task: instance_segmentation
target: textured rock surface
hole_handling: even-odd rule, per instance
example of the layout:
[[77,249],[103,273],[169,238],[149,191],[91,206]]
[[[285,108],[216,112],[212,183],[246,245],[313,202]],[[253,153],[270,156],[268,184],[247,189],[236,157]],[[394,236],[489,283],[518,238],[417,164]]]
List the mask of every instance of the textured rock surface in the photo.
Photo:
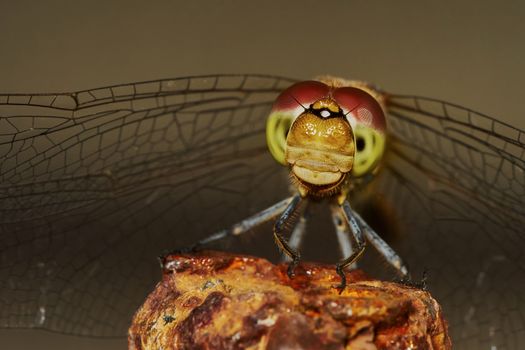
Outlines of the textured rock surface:
[[274,265],[266,260],[254,257],[212,252],[204,252],[199,254],[169,256],[164,261],[163,278],[136,314],[129,330],[129,349],[388,349],[451,349],[450,340],[447,333],[447,327],[438,304],[427,292],[393,283],[370,280],[359,270],[347,273],[348,286],[342,294],[332,287],[340,281],[332,265],[300,264],[296,271],[296,277],[290,280],[286,274],[286,265]]

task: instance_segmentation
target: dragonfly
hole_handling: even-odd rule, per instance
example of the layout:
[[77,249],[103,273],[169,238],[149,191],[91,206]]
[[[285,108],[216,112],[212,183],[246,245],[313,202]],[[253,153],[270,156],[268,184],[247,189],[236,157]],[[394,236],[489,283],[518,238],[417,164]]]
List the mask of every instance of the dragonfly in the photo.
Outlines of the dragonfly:
[[[0,94],[0,327],[41,329],[87,337],[124,337],[133,314],[161,276],[156,257],[170,248],[190,246],[200,241],[209,242],[210,233],[231,231],[231,227],[280,202],[290,194],[290,169],[279,162],[279,142],[286,138],[291,119],[269,119],[280,93],[300,82],[296,79],[263,75],[211,75],[131,83],[68,93]],[[376,98],[385,115],[384,136],[372,142],[384,142],[380,157],[372,158],[373,170],[353,175],[355,186],[348,187],[347,200],[358,223],[374,232],[406,262],[414,276],[427,269],[429,290],[442,306],[456,347],[462,349],[496,348],[517,349],[525,337],[525,234],[525,132],[491,117],[456,104],[419,96],[393,94],[363,83],[360,88]],[[253,249],[253,253],[274,258],[272,220],[247,230],[254,239],[244,240],[244,235],[226,235],[227,249]],[[308,224],[304,241],[318,239],[312,251],[333,260],[334,253],[323,248],[332,228],[323,221],[322,208],[307,208]],[[358,263],[368,274],[381,276],[390,265],[368,248]],[[272,142],[267,140],[268,124],[281,131]],[[363,142],[354,130],[355,149],[364,151]],[[346,230],[336,225],[336,238]],[[310,108],[297,98],[298,108]]]

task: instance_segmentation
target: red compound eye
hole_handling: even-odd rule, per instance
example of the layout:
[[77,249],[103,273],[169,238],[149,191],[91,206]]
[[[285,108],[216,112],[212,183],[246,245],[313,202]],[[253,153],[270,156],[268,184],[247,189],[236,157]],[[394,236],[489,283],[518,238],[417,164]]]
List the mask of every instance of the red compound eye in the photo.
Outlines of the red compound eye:
[[355,118],[357,122],[364,125],[381,131],[385,130],[386,123],[383,111],[376,99],[364,91],[353,87],[345,87],[336,89],[332,92],[332,96],[342,109],[344,114],[349,113]]
[[307,108],[313,103],[318,100],[329,96],[329,87],[323,83],[315,81],[303,81],[295,84],[286,89],[279,95],[274,104],[274,109],[279,110],[283,110],[294,109],[301,106],[301,105]]

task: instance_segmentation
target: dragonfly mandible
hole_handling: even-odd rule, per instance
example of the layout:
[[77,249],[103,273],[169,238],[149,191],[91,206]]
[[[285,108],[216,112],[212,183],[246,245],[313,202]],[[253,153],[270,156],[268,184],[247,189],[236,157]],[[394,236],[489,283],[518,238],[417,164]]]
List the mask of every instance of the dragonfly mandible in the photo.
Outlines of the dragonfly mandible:
[[[62,333],[101,337],[124,336],[132,315],[160,275],[156,257],[166,249],[191,245],[276,203],[289,191],[289,172],[273,158],[266,141],[266,120],[278,95],[298,80],[265,75],[215,75],[140,82],[67,93],[0,94],[0,231],[0,326],[8,328],[38,328]],[[391,94],[375,88],[385,112],[385,146],[374,171],[363,177],[363,185],[351,190],[348,202],[359,216],[407,262],[414,274],[429,269],[429,289],[442,305],[456,347],[473,350],[488,346],[518,348],[524,338],[525,301],[521,292],[525,286],[525,204],[525,134],[520,130],[462,106],[429,98]],[[366,253],[359,261],[367,272],[380,274],[384,267],[375,255]],[[271,233],[268,246],[257,243],[254,251],[264,255],[273,253]],[[315,247],[322,251],[324,234]],[[271,232],[271,227],[264,226],[260,229]],[[356,139],[356,148],[363,147]]]

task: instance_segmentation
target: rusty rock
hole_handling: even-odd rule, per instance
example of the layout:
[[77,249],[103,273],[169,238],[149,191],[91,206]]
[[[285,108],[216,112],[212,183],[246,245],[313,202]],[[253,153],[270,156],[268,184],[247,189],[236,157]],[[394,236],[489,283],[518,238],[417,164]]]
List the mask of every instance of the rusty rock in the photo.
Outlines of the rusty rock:
[[340,281],[332,266],[306,263],[298,266],[295,279],[288,279],[285,264],[275,265],[262,258],[214,252],[202,252],[198,254],[172,255],[163,260],[163,278],[136,313],[128,334],[129,349],[137,350],[156,349],[357,349],[365,350],[382,349],[451,349],[451,344],[440,307],[428,292],[399,284],[368,279],[364,273],[358,270],[347,272],[348,285],[341,295],[334,286]]

